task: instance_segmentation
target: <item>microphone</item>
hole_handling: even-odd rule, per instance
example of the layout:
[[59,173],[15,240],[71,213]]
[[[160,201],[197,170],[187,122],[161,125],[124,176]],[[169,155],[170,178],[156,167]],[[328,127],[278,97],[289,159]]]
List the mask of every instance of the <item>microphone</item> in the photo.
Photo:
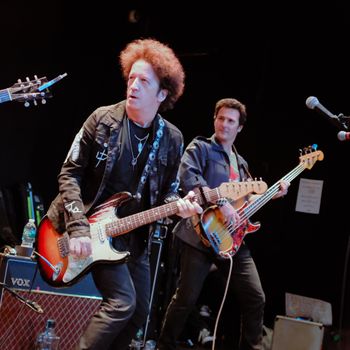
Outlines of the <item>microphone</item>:
[[350,140],[350,132],[340,131],[339,131],[337,135],[337,138],[341,141]]
[[314,109],[324,115],[330,118],[331,119],[336,120],[339,122],[339,117],[333,114],[321,104],[317,98],[313,96],[311,96],[307,98],[306,102],[306,106],[310,109]]

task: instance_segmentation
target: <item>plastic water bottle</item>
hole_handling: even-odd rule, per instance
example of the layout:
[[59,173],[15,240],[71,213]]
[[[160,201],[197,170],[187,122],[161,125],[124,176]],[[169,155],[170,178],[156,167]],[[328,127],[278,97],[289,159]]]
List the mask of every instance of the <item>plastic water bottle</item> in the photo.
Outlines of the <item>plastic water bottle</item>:
[[40,333],[36,339],[36,343],[35,350],[58,350],[59,348],[59,343],[60,339],[55,333],[55,320],[51,319],[48,319],[46,325],[44,332]]
[[27,223],[24,227],[22,237],[22,247],[33,248],[34,240],[35,242],[36,232],[36,227],[34,219],[29,219]]
[[146,341],[145,345],[144,350],[155,350],[156,348],[156,341],[151,339],[150,339]]
[[130,350],[141,350],[143,345],[143,339],[142,341],[143,335],[143,330],[141,329],[137,330],[136,339],[132,339],[130,346],[129,344]]
[[130,347],[130,350],[141,350],[142,346],[142,342],[138,340],[132,339],[131,343],[129,347]]

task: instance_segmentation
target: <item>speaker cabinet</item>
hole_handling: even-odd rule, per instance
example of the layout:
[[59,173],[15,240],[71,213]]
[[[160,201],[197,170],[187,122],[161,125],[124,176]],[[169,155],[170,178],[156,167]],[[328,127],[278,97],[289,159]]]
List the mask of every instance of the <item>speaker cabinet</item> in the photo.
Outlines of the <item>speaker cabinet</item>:
[[[71,287],[61,288],[54,288],[45,283],[41,278],[35,262],[28,258],[0,255],[0,280],[9,290],[0,286],[0,350],[33,350],[37,335],[44,330],[47,319],[51,318],[56,320],[56,332],[60,339],[60,349],[67,350],[73,350],[90,319],[99,306],[101,298],[89,273],[83,279]],[[37,303],[42,309],[44,313],[37,313],[10,292],[13,291],[23,298]]]
[[282,316],[276,316],[272,341],[272,346],[271,350],[321,350],[322,348],[324,329],[323,325],[319,323],[306,321]]

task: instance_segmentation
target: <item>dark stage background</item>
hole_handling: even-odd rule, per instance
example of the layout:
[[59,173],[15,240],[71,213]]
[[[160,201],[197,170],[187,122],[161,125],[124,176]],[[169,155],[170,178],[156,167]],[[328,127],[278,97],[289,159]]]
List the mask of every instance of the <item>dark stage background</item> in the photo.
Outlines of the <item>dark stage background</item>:
[[[174,110],[164,115],[182,130],[187,144],[195,135],[211,135],[214,103],[222,97],[236,97],[248,106],[248,121],[236,144],[241,153],[249,162],[252,173],[271,185],[297,165],[300,148],[316,143],[325,155],[325,159],[295,179],[286,198],[268,203],[252,219],[262,221],[262,228],[247,239],[253,251],[267,296],[266,323],[271,326],[275,314],[284,314],[284,292],[290,292],[328,301],[333,305],[334,326],[338,328],[343,275],[349,234],[349,166],[350,142],[337,140],[338,129],[323,116],[305,107],[306,97],[314,95],[334,114],[350,114],[349,82],[350,78],[348,50],[349,40],[349,8],[342,1],[291,3],[275,5],[216,1],[207,6],[200,2],[181,2],[161,3],[137,1],[99,1],[94,3],[69,1],[14,1],[4,0],[1,7],[0,22],[2,37],[0,89],[8,88],[21,77],[46,76],[49,80],[67,71],[68,76],[50,88],[53,96],[45,105],[26,107],[16,101],[0,104],[0,186],[5,189],[30,180],[35,192],[41,195],[46,209],[57,192],[57,176],[74,136],[87,116],[98,106],[112,104],[124,98],[125,85],[121,78],[118,62],[118,54],[130,40],[141,37],[154,37],[169,44],[177,53],[186,70],[186,90]],[[300,177],[324,181],[320,215],[295,212],[295,206]],[[347,287],[344,309],[345,323],[349,318],[350,294]]]

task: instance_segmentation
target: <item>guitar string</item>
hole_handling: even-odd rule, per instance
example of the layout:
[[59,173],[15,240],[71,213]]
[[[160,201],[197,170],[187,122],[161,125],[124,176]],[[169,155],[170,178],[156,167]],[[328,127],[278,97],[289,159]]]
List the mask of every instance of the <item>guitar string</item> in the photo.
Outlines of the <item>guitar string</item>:
[[[247,219],[252,215],[260,208],[270,200],[278,191],[280,185],[280,181],[284,180],[291,181],[297,177],[301,172],[305,170],[304,165],[300,164],[298,166],[280,180],[273,185],[269,188],[265,195],[263,195],[253,202],[250,207],[244,208],[238,211],[241,216],[241,222]],[[220,245],[226,244],[227,239],[232,239],[232,235],[242,224],[239,225],[230,223],[228,226],[223,225],[222,231],[216,231],[218,235],[221,235],[222,242]],[[227,231],[229,234],[228,236]],[[217,249],[220,250],[220,248]]]
[[[160,213],[165,215],[169,215],[169,210],[163,210],[169,207],[169,204],[175,204],[173,203],[165,204],[165,205],[145,211],[144,212],[131,215],[125,218],[121,218],[116,222],[112,222],[106,223],[107,229],[111,229],[113,231],[121,231],[126,228],[129,229],[129,226],[133,227],[133,225],[137,225],[145,221],[149,222],[154,220],[153,216],[156,215],[156,217]],[[209,199],[210,202],[220,197],[220,193],[218,188],[214,188],[216,189],[211,189],[207,190],[206,195]],[[176,207],[169,209],[172,213]],[[200,196],[196,195],[197,200],[200,200]],[[232,186],[231,182],[228,186]],[[119,235],[116,232],[115,235]],[[141,219],[137,218],[141,217]]]
[[[305,170],[306,167],[304,163],[300,163],[297,167],[294,168],[291,172],[286,175],[267,190],[266,194],[269,193],[273,195],[278,192],[271,193],[280,185],[280,181],[285,180],[289,181],[290,182],[294,179],[301,173]],[[245,215],[245,219],[246,219],[258,210],[261,206],[255,207],[262,202],[262,205],[266,203],[271,197],[270,197],[263,195],[261,197],[251,204],[254,204],[250,207],[252,208],[245,208],[248,210],[243,210]],[[251,210],[252,214],[249,214]],[[316,162],[317,160],[317,155],[316,157]],[[314,161],[312,165],[315,163]]]

